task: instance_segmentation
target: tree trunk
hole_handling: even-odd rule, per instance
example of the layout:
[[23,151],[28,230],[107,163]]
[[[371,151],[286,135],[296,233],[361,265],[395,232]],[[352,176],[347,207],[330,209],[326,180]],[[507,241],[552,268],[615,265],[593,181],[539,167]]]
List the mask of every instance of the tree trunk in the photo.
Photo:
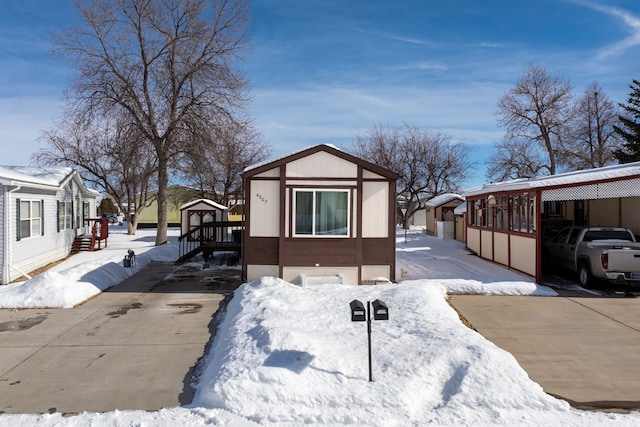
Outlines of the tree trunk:
[[157,213],[158,220],[156,240],[155,245],[158,246],[167,242],[167,230],[168,226],[167,217],[168,195],[168,160],[165,156],[159,154],[158,169],[158,182],[157,205],[158,212]]
[[130,235],[135,235],[137,230],[137,220],[133,220],[136,222],[130,221],[128,221],[127,224],[127,234]]

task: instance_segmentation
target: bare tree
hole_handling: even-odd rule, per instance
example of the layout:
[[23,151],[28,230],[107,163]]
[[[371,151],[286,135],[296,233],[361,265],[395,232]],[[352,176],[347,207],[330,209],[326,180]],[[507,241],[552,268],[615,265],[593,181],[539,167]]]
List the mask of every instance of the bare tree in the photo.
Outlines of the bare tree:
[[246,123],[238,124],[234,122],[230,122],[224,125],[220,124],[213,129],[206,139],[201,140],[199,144],[193,144],[180,162],[180,168],[185,180],[198,186],[202,193],[212,194],[215,201],[227,207],[241,200],[243,191],[241,174],[245,168],[267,159],[271,152],[270,146],[261,140],[260,136],[250,124]]
[[621,147],[622,140],[613,128],[617,124],[619,111],[614,104],[595,81],[584,93],[577,103],[570,138],[566,138],[562,146],[563,156],[570,170],[577,170],[595,168],[615,163],[614,151]]
[[206,129],[205,123],[216,123],[219,115],[231,120],[247,101],[245,80],[234,66],[246,48],[246,33],[249,22],[247,0],[76,0],[75,5],[81,16],[78,24],[58,36],[54,41],[54,52],[68,61],[78,71],[68,96],[71,115],[84,114],[95,117],[109,116],[115,112],[126,113],[141,135],[152,144],[157,164],[158,227],[155,245],[167,242],[167,191],[171,159],[183,150],[185,145],[193,142],[192,129]]
[[530,178],[539,175],[545,167],[545,152],[537,142],[527,139],[517,139],[508,141],[503,140],[495,146],[493,154],[487,162],[487,169],[486,176],[489,181],[497,182],[522,178]]
[[543,167],[551,175],[555,174],[560,166],[564,164],[564,159],[558,156],[559,149],[568,130],[568,125],[572,117],[572,84],[567,80],[550,76],[544,68],[539,66],[530,66],[525,72],[522,78],[499,100],[497,113],[499,124],[507,129],[503,144],[509,144],[515,141],[529,141],[540,145],[546,153],[546,159]]
[[[399,173],[400,177],[397,183],[397,192],[401,199],[402,205],[398,204],[397,213],[404,227],[408,227],[408,220],[419,210],[424,208],[426,201],[438,195],[448,192],[456,191],[466,178],[474,164],[469,161],[468,148],[460,142],[453,142],[450,136],[406,125],[402,128],[376,126],[366,134],[355,137],[351,150],[355,155],[381,166]],[[406,211],[402,209],[404,204]]]
[[149,201],[149,187],[155,185],[155,178],[157,174],[157,164],[153,155],[153,148],[136,127],[117,120],[104,120],[100,123],[66,119],[59,122],[55,129],[43,133],[42,138],[48,146],[33,154],[35,163],[47,165],[57,165],[61,164],[80,168],[83,172],[83,177],[89,182],[104,190],[117,206],[127,216],[128,234],[136,234],[138,214],[143,211]]

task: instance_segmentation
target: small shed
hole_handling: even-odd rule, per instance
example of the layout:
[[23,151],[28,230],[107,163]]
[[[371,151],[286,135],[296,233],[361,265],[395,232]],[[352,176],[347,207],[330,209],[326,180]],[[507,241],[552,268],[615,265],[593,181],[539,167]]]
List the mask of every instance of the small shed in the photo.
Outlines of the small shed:
[[298,152],[268,163],[248,168],[243,173],[246,224],[243,241],[242,256],[244,273],[246,280],[254,280],[262,276],[279,277],[292,283],[325,283],[333,280],[349,284],[366,284],[384,280],[395,281],[395,207],[397,174],[342,151],[331,145],[321,144]]
[[434,197],[425,203],[427,233],[441,238],[454,239],[455,234],[454,209],[463,203],[465,199],[461,195],[453,193],[446,193]]
[[215,222],[219,222],[228,221],[228,208],[209,199],[199,199],[186,203],[180,207],[181,229],[181,235],[184,235],[190,231],[204,224]]

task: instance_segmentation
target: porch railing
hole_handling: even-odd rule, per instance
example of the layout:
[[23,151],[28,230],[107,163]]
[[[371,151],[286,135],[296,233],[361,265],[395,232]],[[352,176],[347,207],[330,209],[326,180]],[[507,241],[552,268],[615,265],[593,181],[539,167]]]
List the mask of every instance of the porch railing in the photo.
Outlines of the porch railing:
[[216,251],[233,251],[240,252],[242,243],[242,233],[244,229],[244,221],[218,221],[203,224],[192,228],[186,233],[180,236],[178,240],[179,244],[179,257],[175,264],[181,263],[202,252],[207,257]]

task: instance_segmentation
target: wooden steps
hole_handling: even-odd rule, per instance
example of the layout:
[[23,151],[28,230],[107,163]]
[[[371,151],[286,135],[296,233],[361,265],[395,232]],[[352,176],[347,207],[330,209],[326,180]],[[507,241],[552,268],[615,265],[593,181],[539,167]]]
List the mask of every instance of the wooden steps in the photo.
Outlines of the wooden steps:
[[76,237],[73,242],[71,250],[71,254],[75,254],[82,251],[94,251],[95,242],[92,235],[82,235]]

